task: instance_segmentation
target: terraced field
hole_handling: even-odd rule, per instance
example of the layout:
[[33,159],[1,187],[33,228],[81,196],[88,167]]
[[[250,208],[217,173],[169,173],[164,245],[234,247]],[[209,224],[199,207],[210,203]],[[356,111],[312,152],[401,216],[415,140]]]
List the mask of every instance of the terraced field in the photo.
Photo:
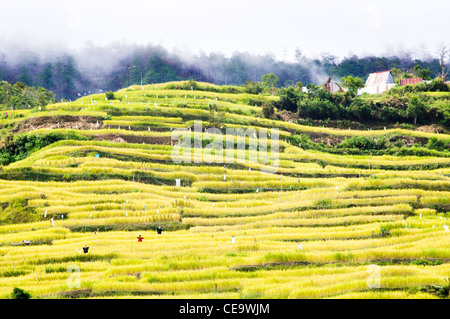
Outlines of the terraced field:
[[[115,93],[116,99],[107,101],[104,94],[85,96],[76,101],[49,105],[42,110],[16,110],[8,119],[0,120],[0,125],[19,134],[37,135],[56,134],[55,142],[38,148],[27,157],[3,167],[0,173],[0,201],[2,216],[13,209],[10,204],[18,202],[31,213],[31,220],[0,225],[0,297],[7,298],[14,287],[24,288],[35,297],[50,298],[358,298],[440,298],[450,276],[450,234],[448,230],[450,199],[450,160],[448,156],[365,156],[330,154],[305,149],[293,142],[292,136],[300,133],[325,136],[381,136],[394,132],[408,136],[427,139],[435,137],[448,143],[450,136],[406,130],[358,131],[304,126],[292,123],[259,118],[262,101],[275,97],[253,96],[242,92],[224,93],[196,90],[167,89],[167,84],[127,87]],[[172,133],[176,128],[194,128],[194,120],[202,120],[204,127],[210,127],[221,110],[225,115],[219,122],[221,130],[229,128],[279,129],[279,166],[275,174],[262,173],[266,166],[254,163],[174,163]],[[212,103],[218,108],[215,114],[208,108]],[[31,241],[30,245],[17,244],[27,239]],[[84,246],[89,246],[88,254],[81,251]],[[250,145],[252,137],[246,137],[245,143]],[[138,243],[139,234],[145,239]]]

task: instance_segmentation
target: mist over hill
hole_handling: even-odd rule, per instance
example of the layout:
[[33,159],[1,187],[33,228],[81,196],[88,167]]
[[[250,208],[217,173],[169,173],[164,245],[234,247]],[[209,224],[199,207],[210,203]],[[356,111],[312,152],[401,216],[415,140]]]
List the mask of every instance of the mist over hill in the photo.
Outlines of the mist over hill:
[[218,84],[241,85],[247,80],[260,81],[262,76],[272,72],[279,77],[279,86],[292,86],[299,81],[306,85],[311,83],[322,84],[330,75],[338,79],[346,75],[358,76],[365,80],[369,73],[395,68],[408,70],[419,64],[424,69],[429,68],[431,77],[437,76],[441,70],[438,58],[429,55],[419,60],[412,57],[411,52],[394,53],[390,56],[352,56],[340,58],[328,53],[312,58],[303,55],[301,49],[296,50],[295,61],[287,61],[277,60],[273,54],[269,53],[257,55],[246,52],[236,51],[229,57],[221,53],[204,53],[194,54],[176,48],[171,52],[163,46],[155,45],[138,46],[140,45],[115,43],[105,46],[88,45],[79,51],[73,52],[69,50],[48,48],[40,51],[36,49],[22,49],[15,47],[0,47],[0,80],[14,83],[20,81],[29,86],[42,87],[53,92],[58,100],[63,98],[72,100],[80,96],[111,90],[116,90],[134,84],[150,84],[170,81],[190,79]]

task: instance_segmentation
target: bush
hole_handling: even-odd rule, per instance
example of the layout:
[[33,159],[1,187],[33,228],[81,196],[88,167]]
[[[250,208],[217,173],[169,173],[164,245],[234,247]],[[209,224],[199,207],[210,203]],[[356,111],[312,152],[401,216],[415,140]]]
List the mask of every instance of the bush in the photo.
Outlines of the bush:
[[347,109],[348,112],[351,117],[359,121],[368,121],[372,118],[371,113],[372,109],[370,103],[367,101],[358,97],[354,99],[354,100]]
[[293,87],[288,87],[290,88],[282,88],[280,91],[280,98],[276,105],[277,108],[282,110],[286,110],[292,112],[297,112],[298,107],[297,105],[299,100],[299,96],[297,92]]
[[196,81],[195,81],[192,79],[189,80],[178,85],[178,89],[187,90],[199,90],[200,88]]
[[111,90],[110,92],[105,93],[106,97],[108,100],[112,100],[116,99],[114,94]]
[[381,138],[375,139],[371,137],[361,136],[353,136],[355,137],[348,138],[343,141],[343,142],[339,144],[339,148],[346,148],[364,150],[378,150],[383,149],[387,146],[386,145],[387,142],[385,138]]
[[241,86],[245,88],[245,92],[247,93],[254,94],[258,94],[262,92],[263,91],[263,87],[262,87],[260,82],[254,82],[250,80],[248,80]]
[[274,108],[272,104],[273,103],[267,102],[263,105],[262,110],[263,116],[266,118],[270,118],[274,113]]
[[38,220],[38,216],[37,216],[32,208],[28,206],[28,202],[22,198],[18,199],[13,199],[0,215],[0,224],[17,224],[22,223],[33,222]]
[[299,147],[301,147],[305,149],[312,149],[314,148],[314,144],[311,140],[308,135],[304,134],[300,134],[298,135],[294,135],[290,137],[289,138],[291,143],[295,145],[299,145]]
[[7,165],[12,162],[18,161],[24,159],[32,153],[58,141],[63,140],[89,140],[86,136],[79,134],[72,130],[67,131],[67,133],[61,132],[51,132],[47,134],[32,135],[30,134],[19,134],[14,137],[13,141],[9,141],[7,145],[0,151],[0,165]]
[[30,293],[20,288],[15,287],[13,290],[11,297],[13,299],[30,299],[31,297]]
[[56,101],[53,95],[53,93],[41,87],[36,89],[32,87],[27,87],[23,82],[18,82],[13,85],[7,82],[3,81],[0,84],[0,105],[5,105],[7,108],[14,107],[14,109],[27,109],[29,104],[32,107],[40,106],[44,106],[51,102],[55,102]]
[[436,137],[433,137],[429,139],[427,144],[426,145],[427,148],[429,149],[433,149],[439,151],[445,151],[446,149],[449,145],[442,140],[437,139]]
[[431,81],[431,83],[427,84],[428,88],[427,86],[428,91],[434,92],[438,91],[443,92],[449,92],[450,90],[450,86],[446,84],[444,80],[442,78],[438,77]]
[[391,235],[390,231],[392,227],[386,226],[381,226],[380,229],[381,237],[387,237],[391,236]]

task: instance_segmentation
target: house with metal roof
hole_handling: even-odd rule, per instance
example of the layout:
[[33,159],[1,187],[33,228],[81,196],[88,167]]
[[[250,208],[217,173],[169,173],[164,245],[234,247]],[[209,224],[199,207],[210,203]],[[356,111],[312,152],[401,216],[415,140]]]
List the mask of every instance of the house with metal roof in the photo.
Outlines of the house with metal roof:
[[363,93],[367,93],[372,94],[381,93],[390,89],[396,85],[393,78],[392,74],[390,70],[386,71],[376,72],[370,74],[365,84],[364,88],[358,90],[358,95]]
[[399,80],[401,81],[400,85],[402,86],[409,85],[413,85],[424,82],[422,78],[405,78],[407,79],[403,79]]

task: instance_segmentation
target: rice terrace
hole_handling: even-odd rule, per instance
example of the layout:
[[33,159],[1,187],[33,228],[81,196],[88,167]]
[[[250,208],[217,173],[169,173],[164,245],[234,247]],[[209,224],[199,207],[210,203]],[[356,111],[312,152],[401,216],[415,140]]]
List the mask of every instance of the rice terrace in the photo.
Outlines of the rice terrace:
[[[1,112],[0,229],[0,298],[11,298],[16,293],[28,294],[35,298],[203,298],[209,299],[298,298],[448,298],[450,283],[450,166],[449,135],[445,125],[414,126],[392,123],[369,126],[348,122],[302,121],[312,116],[289,117],[292,113],[275,108],[299,88],[286,88],[279,94],[267,89],[266,93],[249,93],[248,86],[219,85],[191,80],[128,86],[115,92],[99,92],[38,106],[7,107]],[[427,105],[435,105],[436,114],[448,122],[450,92],[429,90],[419,97]],[[330,99],[345,95],[311,85],[298,105],[312,105],[318,95],[327,93]],[[389,103],[391,91],[363,97],[374,104]],[[183,153],[184,160],[173,161],[179,141],[187,142],[189,154]],[[249,134],[227,136],[226,129],[241,129]],[[434,79],[430,85],[448,85]],[[409,92],[396,89],[400,98]],[[418,102],[408,95],[410,106]],[[182,132],[183,138],[174,138],[175,132]],[[199,122],[203,128],[195,130]]]

